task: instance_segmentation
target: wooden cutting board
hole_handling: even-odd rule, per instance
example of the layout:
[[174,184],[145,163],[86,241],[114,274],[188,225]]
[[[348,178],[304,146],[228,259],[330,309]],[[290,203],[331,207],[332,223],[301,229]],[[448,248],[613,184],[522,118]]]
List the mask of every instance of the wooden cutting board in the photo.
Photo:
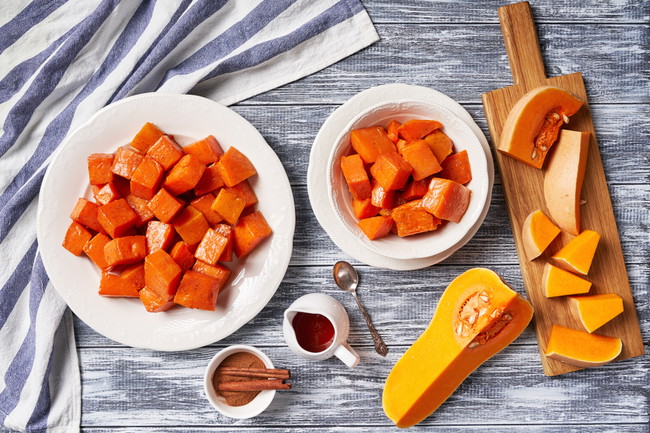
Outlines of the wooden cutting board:
[[[500,21],[515,85],[482,94],[482,99],[493,145],[496,149],[503,125],[512,106],[528,91],[541,85],[551,85],[563,88],[582,99],[585,103],[578,113],[571,117],[568,129],[592,132],[586,172],[581,196],[586,202],[581,209],[581,229],[590,229],[600,233],[601,239],[588,278],[593,284],[590,294],[615,293],[623,298],[624,312],[595,332],[604,335],[621,338],[624,346],[618,360],[643,355],[644,349],[617,228],[581,72],[547,79],[529,3],[523,2],[499,8]],[[529,213],[539,208],[549,215],[543,195],[543,171],[526,165],[496,150],[496,159],[501,176],[511,224],[526,292],[535,309],[534,322],[544,373],[551,376],[581,369],[549,358],[544,355],[552,325],[556,324],[583,330],[582,325],[565,298],[545,298],[541,283],[544,265],[549,257],[574,236],[562,232],[542,256],[531,262],[526,259],[522,241],[522,224]]]

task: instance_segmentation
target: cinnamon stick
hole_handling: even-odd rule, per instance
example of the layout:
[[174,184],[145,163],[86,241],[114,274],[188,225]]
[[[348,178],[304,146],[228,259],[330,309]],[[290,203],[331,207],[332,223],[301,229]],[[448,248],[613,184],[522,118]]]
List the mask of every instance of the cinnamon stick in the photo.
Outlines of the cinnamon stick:
[[246,377],[269,378],[286,379],[290,379],[290,371],[287,369],[271,369],[263,368],[241,367],[219,367],[218,369],[221,373],[233,376]]
[[269,380],[258,380],[242,381],[222,382],[217,385],[217,391],[253,391],[272,390],[291,389],[291,383],[284,383],[282,379],[271,379]]

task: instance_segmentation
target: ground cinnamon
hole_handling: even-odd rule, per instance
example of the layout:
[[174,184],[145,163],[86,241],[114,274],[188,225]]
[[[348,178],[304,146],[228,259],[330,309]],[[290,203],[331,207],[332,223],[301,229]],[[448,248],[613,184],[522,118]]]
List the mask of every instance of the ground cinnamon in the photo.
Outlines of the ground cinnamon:
[[[250,381],[250,377],[239,376],[228,374],[217,368],[213,377],[213,384],[217,394],[224,398],[229,406],[242,406],[249,403],[258,395],[260,391],[223,391],[219,390],[219,384],[225,382],[237,382]],[[254,354],[247,352],[237,352],[227,357],[220,363],[219,367],[256,368],[265,368],[264,362]]]

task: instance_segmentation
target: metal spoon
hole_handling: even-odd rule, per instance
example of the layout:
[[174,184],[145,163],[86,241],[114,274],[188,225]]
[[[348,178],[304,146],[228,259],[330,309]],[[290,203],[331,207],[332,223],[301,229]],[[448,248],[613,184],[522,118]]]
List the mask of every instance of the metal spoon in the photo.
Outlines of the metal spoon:
[[338,261],[333,268],[333,277],[338,287],[345,291],[352,293],[362,314],[364,317],[372,337],[376,352],[382,356],[386,356],[388,352],[388,348],[374,326],[370,317],[358,298],[356,291],[359,280],[358,274],[350,263],[343,261]]

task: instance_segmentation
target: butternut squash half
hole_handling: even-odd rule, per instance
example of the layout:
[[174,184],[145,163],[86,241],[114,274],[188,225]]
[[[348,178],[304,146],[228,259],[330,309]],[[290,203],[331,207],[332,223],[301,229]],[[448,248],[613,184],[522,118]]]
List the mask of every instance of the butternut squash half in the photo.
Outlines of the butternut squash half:
[[509,113],[505,123],[497,149],[502,152],[526,164],[536,168],[541,168],[548,152],[557,139],[561,127],[569,121],[569,117],[576,113],[583,104],[581,100],[565,90],[554,86],[542,86],[531,90],[522,97],[513,107]]
[[443,293],[431,322],[424,332],[397,362],[386,379],[383,394],[383,407],[386,414],[398,427],[405,428],[416,424],[434,412],[453,392],[469,374],[485,361],[511,343],[525,328],[532,318],[533,310],[529,302],[508,287],[497,274],[488,269],[476,268],[467,271],[455,278]]

